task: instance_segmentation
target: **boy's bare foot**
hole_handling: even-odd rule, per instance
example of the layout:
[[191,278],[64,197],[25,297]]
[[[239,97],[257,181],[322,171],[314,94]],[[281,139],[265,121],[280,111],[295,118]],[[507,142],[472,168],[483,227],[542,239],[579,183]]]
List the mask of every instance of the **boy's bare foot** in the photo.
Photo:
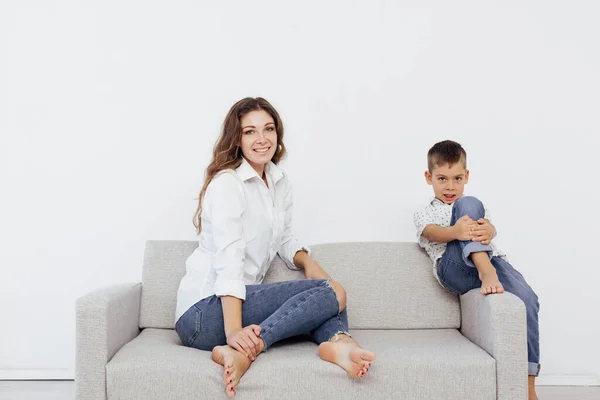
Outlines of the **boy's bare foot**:
[[471,254],[471,258],[475,265],[478,271],[480,280],[482,281],[481,293],[485,295],[496,293],[503,293],[504,289],[497,276],[496,270],[490,261],[489,256],[486,252],[477,252]]
[[494,269],[493,271],[482,273],[479,274],[479,277],[482,282],[481,293],[485,295],[498,293],[503,293],[504,291],[503,287],[498,278],[497,274]]
[[372,362],[376,357],[374,353],[362,349],[354,339],[340,333],[338,340],[325,342],[320,344],[318,350],[319,356],[324,360],[336,364],[345,370],[351,377],[360,378],[364,377],[368,371]]
[[223,346],[216,346],[212,352],[212,360],[224,367],[223,376],[223,380],[226,394],[230,397],[234,397],[236,393],[235,389],[241,378],[252,364],[250,358],[227,345]]

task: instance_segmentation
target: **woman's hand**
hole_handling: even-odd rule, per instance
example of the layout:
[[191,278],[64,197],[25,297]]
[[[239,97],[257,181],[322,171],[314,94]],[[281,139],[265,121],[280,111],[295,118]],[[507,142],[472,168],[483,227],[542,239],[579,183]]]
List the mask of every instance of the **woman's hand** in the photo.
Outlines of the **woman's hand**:
[[236,350],[249,357],[253,362],[260,352],[260,335],[261,327],[258,325],[250,325],[246,327],[227,334],[227,344]]

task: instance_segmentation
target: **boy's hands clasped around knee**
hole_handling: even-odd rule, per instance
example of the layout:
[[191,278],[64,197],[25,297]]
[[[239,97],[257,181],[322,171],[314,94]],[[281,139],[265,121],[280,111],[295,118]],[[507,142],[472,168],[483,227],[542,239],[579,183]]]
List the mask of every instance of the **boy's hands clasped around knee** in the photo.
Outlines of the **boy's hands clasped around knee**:
[[455,236],[457,240],[465,241],[466,240],[471,240],[475,242],[480,242],[485,245],[489,245],[495,234],[495,227],[486,219],[482,218],[476,221],[472,220],[467,214],[458,220],[453,227]]
[[457,221],[453,227],[454,231],[454,235],[457,240],[463,241],[468,240],[472,240],[474,236],[474,230],[478,227],[478,223],[470,218],[467,214],[459,219]]
[[477,227],[473,230],[474,235],[471,240],[474,241],[480,242],[485,245],[489,245],[495,234],[495,229],[491,223],[486,219],[481,218],[477,222]]

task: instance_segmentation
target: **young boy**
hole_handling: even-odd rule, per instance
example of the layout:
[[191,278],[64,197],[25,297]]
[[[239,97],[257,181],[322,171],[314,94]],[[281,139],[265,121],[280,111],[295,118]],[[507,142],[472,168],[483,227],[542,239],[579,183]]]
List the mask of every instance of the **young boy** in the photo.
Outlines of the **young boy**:
[[529,388],[529,400],[537,400],[535,389],[535,378],[539,372],[539,363],[538,298],[521,274],[507,262],[506,257],[491,241],[496,235],[496,230],[489,220],[487,211],[481,201],[474,197],[463,196],[464,185],[468,183],[469,175],[466,160],[466,152],[459,143],[447,140],[435,144],[428,152],[428,169],[425,173],[426,182],[433,187],[435,197],[420,211],[414,214],[414,223],[416,227],[419,243],[426,251],[434,263],[434,275],[443,286],[453,292],[462,294],[479,287],[482,294],[487,295],[501,293],[505,290],[519,297],[526,306],[527,321]]

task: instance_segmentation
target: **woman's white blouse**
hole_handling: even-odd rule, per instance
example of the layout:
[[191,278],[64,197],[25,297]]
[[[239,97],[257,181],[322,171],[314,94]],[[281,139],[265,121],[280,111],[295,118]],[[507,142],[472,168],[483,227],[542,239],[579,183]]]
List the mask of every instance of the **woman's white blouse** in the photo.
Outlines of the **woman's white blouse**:
[[260,284],[277,252],[286,261],[292,263],[296,251],[303,249],[309,252],[308,247],[302,246],[292,232],[291,225],[293,200],[291,184],[281,169],[273,163],[269,163],[265,169],[268,187],[248,162],[244,158],[242,164],[235,170],[221,171],[208,186],[203,200],[201,217],[202,229],[199,239],[199,246],[186,261],[186,275],[182,278],[177,295],[176,320],[195,303],[212,295],[223,296],[232,296],[245,300],[246,292],[246,285]]

